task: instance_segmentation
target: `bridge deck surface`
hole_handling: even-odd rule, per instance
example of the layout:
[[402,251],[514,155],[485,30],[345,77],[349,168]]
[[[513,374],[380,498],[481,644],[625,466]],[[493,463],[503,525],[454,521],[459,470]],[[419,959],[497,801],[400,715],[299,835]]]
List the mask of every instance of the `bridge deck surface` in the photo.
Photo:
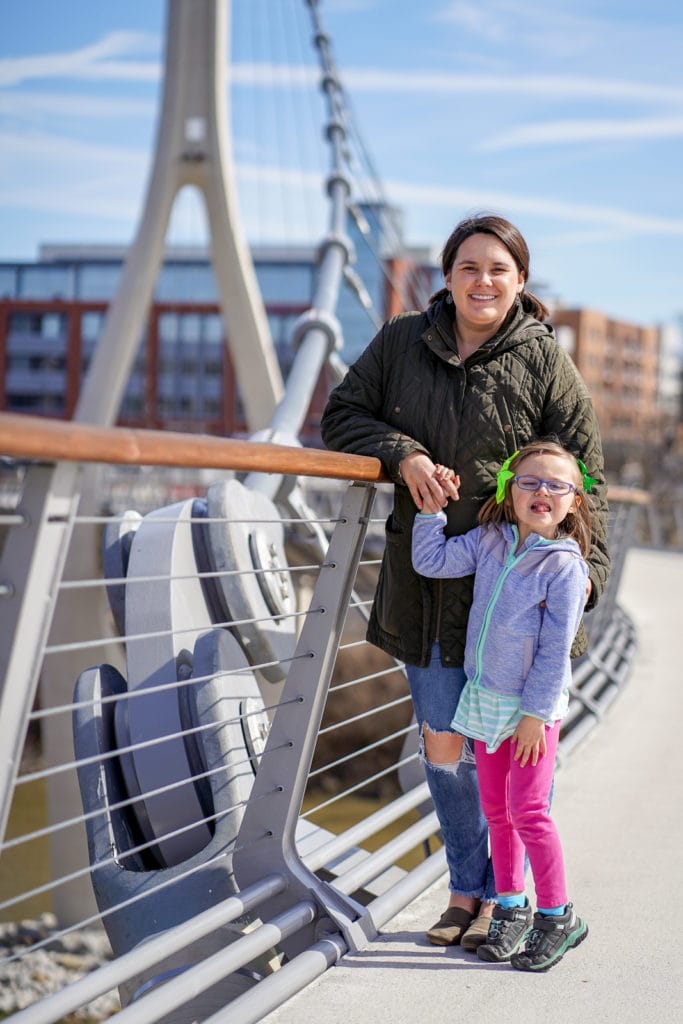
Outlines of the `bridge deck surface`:
[[683,700],[679,648],[682,630],[683,555],[638,549],[628,555],[619,601],[637,625],[639,644],[634,666],[623,691],[605,717],[557,774],[553,813],[562,835],[571,897],[591,928],[588,939],[544,976],[519,973],[505,965],[488,965],[455,946],[446,950],[428,945],[423,930],[438,917],[446,903],[446,882],[440,881],[385,926],[378,938],[365,951],[349,955],[286,1005],[264,1018],[264,1024],[340,1024],[384,1021],[393,1024],[445,1021],[485,1024],[513,1019],[530,1024],[573,1024],[582,1021],[648,1024],[657,1021],[683,1020],[683,899],[678,873],[683,862],[682,742]]

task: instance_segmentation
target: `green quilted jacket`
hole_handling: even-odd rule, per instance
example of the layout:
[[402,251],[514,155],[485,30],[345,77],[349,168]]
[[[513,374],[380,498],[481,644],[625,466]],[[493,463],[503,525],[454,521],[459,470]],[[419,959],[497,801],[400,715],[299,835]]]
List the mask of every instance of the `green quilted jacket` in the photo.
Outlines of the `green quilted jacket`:
[[[453,332],[453,307],[439,299],[424,312],[403,313],[386,323],[329,397],[322,421],[322,438],[328,449],[378,457],[394,482],[394,505],[386,524],[386,544],[367,632],[368,640],[393,656],[412,664],[427,665],[433,641],[440,641],[443,661],[459,667],[463,662],[466,627],[472,592],[472,578],[433,581],[416,574],[411,565],[411,534],[416,508],[397,471],[401,460],[414,451],[426,452],[432,460],[453,468],[461,476],[460,499],[447,505],[447,535],[460,534],[475,526],[480,506],[495,489],[496,473],[505,459],[530,440],[554,435],[586,464],[589,473],[600,482],[594,490],[599,508],[598,528],[588,564],[593,587],[589,607],[593,606],[602,592],[610,569],[606,538],[607,513],[601,440],[589,392],[570,358],[556,341],[551,327],[525,314],[519,301],[497,334],[463,362],[456,353]],[[581,626],[571,653],[576,657],[586,649],[585,632]]]

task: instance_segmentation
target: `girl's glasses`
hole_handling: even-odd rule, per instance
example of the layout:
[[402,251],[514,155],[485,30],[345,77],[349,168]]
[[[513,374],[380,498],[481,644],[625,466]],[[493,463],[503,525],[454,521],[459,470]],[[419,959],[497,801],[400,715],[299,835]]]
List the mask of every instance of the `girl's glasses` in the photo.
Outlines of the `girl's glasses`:
[[558,496],[562,496],[572,492],[577,493],[577,488],[571,483],[559,480],[544,480],[534,476],[524,475],[516,475],[513,479],[519,488],[526,491],[535,491],[539,490],[544,484],[549,494]]

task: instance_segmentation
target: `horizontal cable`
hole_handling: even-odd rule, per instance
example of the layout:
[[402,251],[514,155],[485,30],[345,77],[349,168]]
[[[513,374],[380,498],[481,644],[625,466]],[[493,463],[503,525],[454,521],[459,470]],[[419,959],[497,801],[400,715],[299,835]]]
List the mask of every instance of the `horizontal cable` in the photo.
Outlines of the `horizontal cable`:
[[374,672],[368,675],[356,678],[342,683],[336,684],[329,688],[329,693],[332,694],[356,685],[396,673],[398,670],[396,666],[390,666],[390,667]]
[[[190,782],[194,783],[201,780],[208,779],[218,774],[247,766],[252,767],[254,762],[258,762],[260,755],[256,754],[251,755],[247,754],[243,760],[221,764],[217,767],[184,778],[155,789],[144,792],[113,803],[108,803],[92,811],[58,822],[35,831],[0,842],[0,852],[81,824],[126,808],[160,795],[185,786]],[[288,744],[284,744],[276,749],[286,749]]]
[[401,831],[397,836],[385,843],[361,861],[331,880],[330,884],[337,890],[346,894],[350,894],[394,865],[398,859],[435,834],[439,828],[436,812],[432,811]]
[[[153,694],[160,694],[189,687],[225,676],[250,676],[256,671],[314,657],[313,652],[306,652],[286,658],[239,667],[222,669],[202,676],[191,676],[187,678],[147,687],[138,687],[134,689],[86,700],[74,701],[67,705],[57,705],[32,711],[27,717],[27,721],[37,721],[57,715],[66,713],[70,714],[75,710],[106,705],[143,698]],[[266,705],[252,712],[245,713],[245,717],[276,709],[278,704]]]
[[375,774],[337,794],[336,794],[329,799],[307,810],[301,817],[309,817],[343,798],[344,798],[395,771],[407,764],[417,759],[418,755],[416,753],[409,755]]
[[[109,866],[118,864],[136,854],[145,852],[162,843],[191,831],[203,823],[219,820],[232,813],[241,806],[245,806],[248,801],[242,801],[233,807],[199,818],[188,824],[125,850],[102,860],[89,864],[85,867],[4,901],[0,905],[0,911],[34,897],[52,891],[87,875],[91,875]],[[269,792],[257,797],[250,798],[250,803],[268,797],[279,791],[277,787]],[[232,846],[236,839],[227,845]],[[141,875],[145,872],[132,872]]]
[[100,922],[111,915],[136,904],[206,869],[214,866],[223,860],[239,851],[249,849],[268,836],[264,835],[240,847],[236,847],[231,850],[222,850],[213,857],[155,885],[137,893],[133,896],[50,935],[17,953],[0,961],[0,966],[19,960],[28,954],[37,951],[74,932]]
[[[190,627],[170,629],[103,638],[87,641],[47,646],[43,649],[45,655],[65,652],[103,647],[113,643],[122,643],[160,638],[176,635],[190,634],[205,630],[208,626],[194,626]],[[301,618],[309,614],[320,614],[326,611],[322,608],[313,608],[298,612],[292,612],[269,616],[211,623],[211,628],[224,628],[250,624],[258,624],[264,622],[275,622],[286,619]]]
[[[188,525],[193,524],[203,525],[218,524],[269,525],[281,524],[285,525],[320,524],[333,524],[344,522],[343,518],[335,517],[305,518],[288,518],[282,517],[265,519],[253,518],[243,519],[228,517],[221,517],[207,516],[180,518],[176,516],[154,516],[151,520],[144,515],[138,520],[132,519],[128,520],[119,515],[99,516],[86,516],[76,515],[73,521],[74,525],[103,525],[118,524],[122,525],[131,524],[131,530],[135,531],[143,522],[147,525],[168,524]],[[24,522],[24,517],[16,516],[20,523]]]
[[5,526],[24,526],[28,524],[28,521],[26,517],[20,514],[0,514],[0,525]]
[[355,750],[321,767],[310,772],[308,777],[309,781],[319,775],[338,767],[342,764],[355,759],[387,743],[407,734],[416,728],[417,722],[413,723],[387,736],[381,738],[361,748]]
[[339,645],[338,650],[339,652],[343,651],[347,651],[361,646],[370,646],[367,640],[364,637],[363,639],[352,641]]
[[[194,942],[256,909],[260,904],[282,892],[287,884],[283,876],[270,875],[239,893],[228,897],[216,905],[157,935],[146,939],[143,945],[138,946],[73,982],[59,992],[48,996],[40,1001],[41,1020],[53,1020],[60,1019],[132,977],[141,973],[172,954],[181,951]],[[24,1010],[14,1018],[20,1023],[33,1017]]]
[[187,967],[178,975],[155,987],[153,991],[136,998],[117,1014],[123,1024],[147,1024],[151,1021],[167,1019],[168,1013],[177,1009],[179,1004],[184,1004],[193,994],[202,993],[290,936],[314,922],[319,909],[312,899],[297,901],[277,915],[218,951]]
[[374,707],[342,721],[320,729],[318,735],[321,736],[354,723],[373,716],[389,709],[405,703],[411,699],[409,694],[385,704]]
[[[55,776],[67,771],[72,771],[90,764],[97,764],[130,753],[155,747],[172,740],[220,726],[221,722],[213,722],[194,727],[175,733],[152,738],[139,743],[109,751],[104,751],[95,755],[28,773],[17,778],[15,786]],[[276,705],[280,707],[289,704],[299,703],[298,698],[293,698]],[[235,719],[226,719],[223,724],[240,720],[239,716]]]
[[332,838],[327,840],[302,858],[308,869],[315,871],[334,860],[339,856],[399,819],[411,810],[430,799],[428,785],[425,781],[383,806]]
[[131,584],[154,582],[212,579],[241,576],[248,576],[271,575],[286,572],[294,575],[305,572],[318,571],[323,568],[334,568],[333,563],[318,563],[310,565],[294,566],[283,565],[279,567],[253,568],[238,570],[199,571],[189,574],[166,574],[142,576],[107,577],[95,578],[87,580],[72,580],[64,581],[59,584],[58,590],[67,590],[91,588],[105,586],[127,586]]

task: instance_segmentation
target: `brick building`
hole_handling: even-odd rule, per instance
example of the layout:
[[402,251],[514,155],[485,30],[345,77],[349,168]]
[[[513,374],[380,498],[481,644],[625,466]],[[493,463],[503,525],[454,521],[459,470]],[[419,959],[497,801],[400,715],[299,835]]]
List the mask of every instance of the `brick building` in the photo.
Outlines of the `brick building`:
[[662,426],[658,390],[659,356],[659,330],[653,326],[640,326],[612,319],[597,311],[588,309],[557,309],[551,318],[559,340],[572,356],[592,395],[606,446],[659,444]]

